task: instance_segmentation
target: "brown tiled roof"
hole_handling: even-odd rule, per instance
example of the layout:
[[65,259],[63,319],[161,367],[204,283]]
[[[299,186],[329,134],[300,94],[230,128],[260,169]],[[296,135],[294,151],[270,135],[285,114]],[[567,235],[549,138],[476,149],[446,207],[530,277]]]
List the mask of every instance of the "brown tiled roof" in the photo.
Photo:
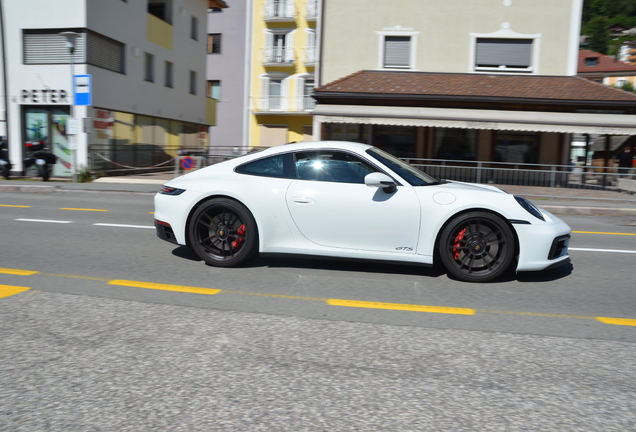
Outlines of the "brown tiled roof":
[[432,98],[459,97],[469,99],[526,99],[552,101],[579,101],[636,102],[636,94],[613,88],[580,77],[568,76],[510,75],[466,74],[385,71],[361,71],[316,88],[315,97],[347,94],[351,96],[393,95],[397,98],[411,97]]
[[[611,72],[626,72],[626,75],[636,75],[636,67],[628,63],[616,60],[615,58],[604,55],[600,53],[589,50],[579,50],[578,65],[577,70],[579,74]],[[598,60],[597,64],[589,67],[586,60],[589,58],[597,58]]]

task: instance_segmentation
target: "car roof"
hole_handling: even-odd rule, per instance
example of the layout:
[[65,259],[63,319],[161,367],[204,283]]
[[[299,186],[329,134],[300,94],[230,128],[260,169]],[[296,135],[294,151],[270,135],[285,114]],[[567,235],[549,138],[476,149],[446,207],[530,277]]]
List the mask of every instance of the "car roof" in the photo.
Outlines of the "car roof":
[[291,143],[279,146],[271,147],[258,153],[262,155],[269,154],[274,154],[291,151],[295,151],[319,149],[324,149],[328,148],[333,149],[338,149],[351,150],[359,152],[363,152],[372,146],[367,144],[343,141],[309,141],[311,142]]

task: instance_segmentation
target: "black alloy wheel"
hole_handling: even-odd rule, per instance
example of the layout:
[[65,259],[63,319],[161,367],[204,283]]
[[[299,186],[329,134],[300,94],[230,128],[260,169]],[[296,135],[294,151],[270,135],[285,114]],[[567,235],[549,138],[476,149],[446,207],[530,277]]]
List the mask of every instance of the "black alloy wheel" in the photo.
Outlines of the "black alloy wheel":
[[220,267],[231,267],[239,265],[249,259],[256,251],[258,244],[258,233],[255,221],[249,210],[239,202],[225,198],[216,198],[202,204],[194,213],[189,229],[189,235],[190,245],[200,258],[210,265]]
[[450,222],[440,236],[439,250],[442,261],[449,274],[463,281],[472,282],[486,282],[495,279],[503,274],[509,268],[514,257],[515,249],[515,242],[513,234],[508,224],[499,217],[491,213],[475,211],[461,215]]

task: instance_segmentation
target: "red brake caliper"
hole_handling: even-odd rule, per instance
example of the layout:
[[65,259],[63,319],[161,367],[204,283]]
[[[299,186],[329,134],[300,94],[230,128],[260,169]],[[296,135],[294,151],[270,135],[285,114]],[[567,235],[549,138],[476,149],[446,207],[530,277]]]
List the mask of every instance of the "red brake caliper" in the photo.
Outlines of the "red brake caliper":
[[461,246],[460,242],[464,239],[466,231],[466,228],[462,229],[455,238],[452,247],[453,245],[452,254],[453,252],[453,257],[455,260],[459,259],[461,252],[459,249],[460,245]]
[[243,224],[238,228],[237,232],[237,236],[240,237],[231,242],[231,246],[234,251],[238,250],[244,241],[244,237],[246,228],[244,224]]

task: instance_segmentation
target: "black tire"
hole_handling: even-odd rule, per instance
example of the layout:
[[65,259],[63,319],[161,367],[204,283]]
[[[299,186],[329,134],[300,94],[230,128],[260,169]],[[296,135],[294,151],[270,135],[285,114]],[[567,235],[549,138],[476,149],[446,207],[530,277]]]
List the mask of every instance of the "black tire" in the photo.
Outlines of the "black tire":
[[3,165],[2,168],[2,176],[7,180],[11,179],[10,178],[10,169],[9,165]]
[[497,278],[507,271],[511,264],[515,253],[515,238],[508,224],[499,217],[490,213],[475,211],[458,216],[447,225],[440,238],[439,251],[441,259],[449,274],[460,280],[470,282],[486,282]]
[[220,267],[231,267],[240,265],[253,256],[258,246],[258,230],[253,216],[245,206],[234,200],[223,198],[216,198],[202,204],[193,215],[189,229],[189,238],[191,247],[200,258],[210,265]]
[[45,165],[38,165],[38,177],[42,177],[43,181],[48,181],[50,177],[50,168],[48,164],[43,164]]

